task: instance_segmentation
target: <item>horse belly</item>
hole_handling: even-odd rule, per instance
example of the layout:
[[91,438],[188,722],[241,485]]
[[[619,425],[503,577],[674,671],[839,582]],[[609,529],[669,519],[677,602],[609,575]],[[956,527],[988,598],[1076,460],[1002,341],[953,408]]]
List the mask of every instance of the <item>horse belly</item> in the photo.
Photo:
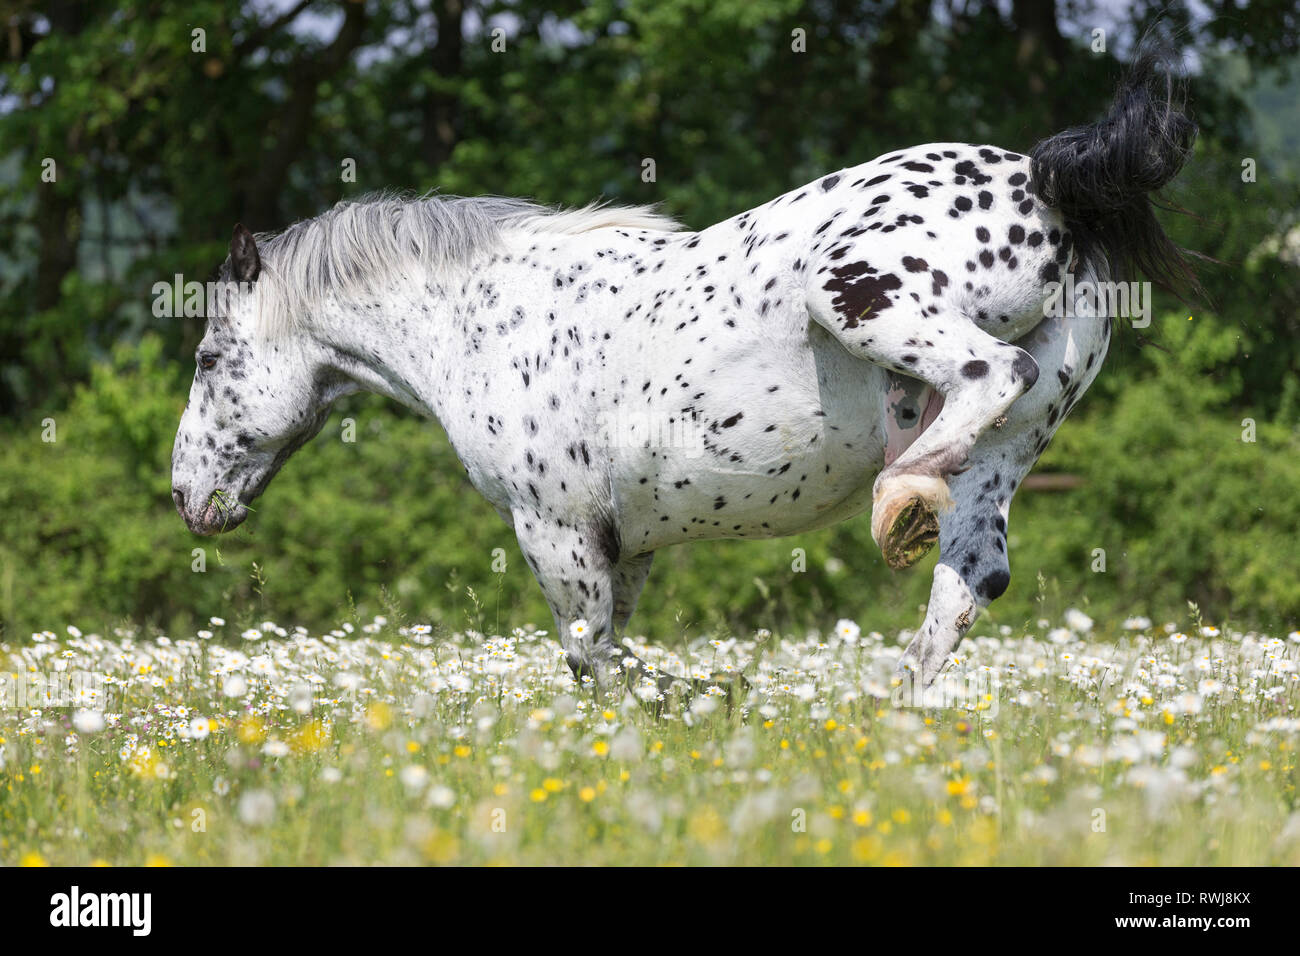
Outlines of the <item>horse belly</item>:
[[668,402],[650,401],[625,432],[640,432],[636,442],[627,433],[612,441],[616,508],[623,548],[642,552],[684,541],[721,537],[760,538],[789,535],[835,523],[869,508],[873,478],[883,464],[883,370],[852,357],[815,325],[805,339],[776,348],[761,344],[748,353],[715,359],[706,387],[685,397],[664,396]]

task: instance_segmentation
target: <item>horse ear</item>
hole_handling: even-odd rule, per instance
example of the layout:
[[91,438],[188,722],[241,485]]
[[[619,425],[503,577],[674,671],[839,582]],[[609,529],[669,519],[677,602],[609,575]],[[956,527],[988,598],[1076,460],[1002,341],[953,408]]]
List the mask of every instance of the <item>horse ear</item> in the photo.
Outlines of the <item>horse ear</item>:
[[234,229],[230,250],[233,277],[240,282],[252,282],[257,279],[261,269],[260,257],[252,233],[241,224],[237,223]]

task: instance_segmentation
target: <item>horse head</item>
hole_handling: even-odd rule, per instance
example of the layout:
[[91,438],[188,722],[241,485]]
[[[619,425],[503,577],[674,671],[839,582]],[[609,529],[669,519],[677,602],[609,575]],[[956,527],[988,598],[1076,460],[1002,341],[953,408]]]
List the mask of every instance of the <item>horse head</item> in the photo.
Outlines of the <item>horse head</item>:
[[192,532],[208,536],[235,528],[247,518],[250,503],[262,493],[290,455],[319,431],[339,390],[320,351],[307,336],[278,334],[261,322],[261,305],[275,279],[265,271],[255,238],[246,228],[238,224],[218,282],[209,285],[206,306],[207,326],[196,353],[197,369],[175,440],[172,457],[172,495],[178,511]]

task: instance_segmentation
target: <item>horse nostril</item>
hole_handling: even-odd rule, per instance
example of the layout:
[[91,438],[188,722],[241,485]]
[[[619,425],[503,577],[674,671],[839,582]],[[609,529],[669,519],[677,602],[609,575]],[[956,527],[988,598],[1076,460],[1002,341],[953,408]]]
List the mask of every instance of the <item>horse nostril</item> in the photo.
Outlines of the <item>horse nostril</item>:
[[178,489],[174,488],[172,490],[172,497],[178,509],[183,510],[184,508],[184,493]]

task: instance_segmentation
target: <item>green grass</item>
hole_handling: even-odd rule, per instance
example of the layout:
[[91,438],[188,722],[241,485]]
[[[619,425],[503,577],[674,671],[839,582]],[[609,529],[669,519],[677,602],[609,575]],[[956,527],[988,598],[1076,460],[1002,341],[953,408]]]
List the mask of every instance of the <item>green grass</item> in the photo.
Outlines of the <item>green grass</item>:
[[[703,674],[741,669],[752,688],[730,711],[720,696],[670,702],[660,718],[627,693],[604,700],[573,684],[553,636],[530,630],[492,638],[378,624],[314,636],[269,627],[247,637],[222,624],[189,640],[74,634],[0,648],[9,697],[0,710],[0,864],[224,864],[1300,864],[1300,819],[1295,791],[1300,634],[1271,636],[1193,629],[1187,640],[1142,621],[1096,625],[1070,611],[1071,629],[1041,624],[1027,633],[983,625],[962,645],[943,699],[914,701],[892,677],[899,644],[845,623],[825,636],[758,633],[743,639],[694,640],[684,657],[634,641],[640,654],[669,672]],[[23,675],[95,673],[111,680],[60,706],[14,707]],[[89,707],[104,706],[103,728]]]

